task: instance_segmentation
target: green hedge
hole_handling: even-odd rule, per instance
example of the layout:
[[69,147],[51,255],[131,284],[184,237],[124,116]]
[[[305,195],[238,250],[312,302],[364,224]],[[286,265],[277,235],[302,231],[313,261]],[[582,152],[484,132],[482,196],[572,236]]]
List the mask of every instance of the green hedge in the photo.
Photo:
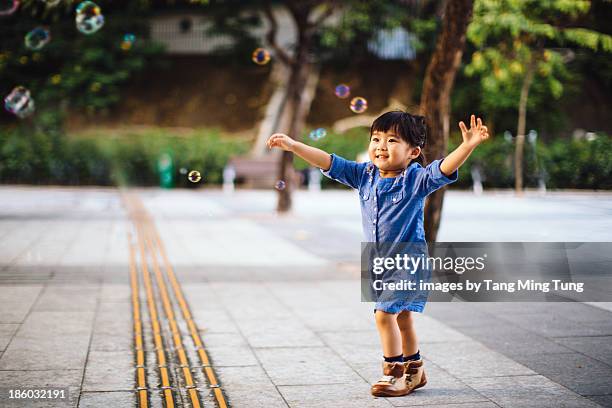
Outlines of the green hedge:
[[85,185],[139,185],[150,186],[159,185],[160,179],[157,167],[160,156],[166,152],[172,157],[175,185],[185,187],[197,186],[187,181],[186,175],[180,173],[181,168],[188,170],[196,169],[201,172],[203,179],[199,184],[221,184],[223,168],[231,156],[243,154],[248,150],[250,143],[241,140],[222,138],[219,132],[214,130],[203,130],[195,131],[186,136],[174,134],[166,130],[151,130],[143,132],[123,133],[119,135],[101,131],[84,135],[68,137],[53,135],[39,131],[28,132],[0,130],[0,182],[7,183]]
[[552,188],[574,188],[603,189],[607,190],[612,189],[612,136],[598,135],[597,139],[590,141],[572,141],[568,142],[558,141],[553,142],[545,152],[543,159],[548,176],[548,185]]
[[[165,129],[152,129],[141,131],[121,131],[99,130],[88,134],[64,136],[60,133],[42,129],[34,130],[0,128],[0,183],[84,185],[134,185],[155,186],[161,184],[157,166],[160,156],[166,152],[173,158],[174,185],[181,187],[195,187],[202,184],[221,184],[222,170],[231,156],[246,154],[252,142],[224,137],[218,131],[209,129],[197,130],[184,134]],[[537,151],[527,142],[525,146],[525,162],[524,179],[527,187],[537,187],[536,157],[545,170],[546,185],[550,188],[612,189],[612,161],[609,156],[612,149],[612,137],[600,134],[594,141],[557,140],[547,144],[537,143]],[[513,170],[514,144],[496,136],[477,148],[461,169],[459,181],[451,188],[471,188],[472,180],[470,170],[473,165],[479,165],[485,178],[483,182],[485,188],[512,188],[514,183]],[[309,144],[352,160],[367,148],[368,134],[367,129],[355,129],[342,135],[331,132],[320,141],[313,141],[305,135],[304,140]],[[199,170],[204,178],[196,186],[188,181],[185,175],[180,173],[181,168]],[[296,157],[295,167],[299,170],[307,168],[307,163]],[[341,185],[324,177],[324,187],[341,187]],[[458,135],[454,135],[449,144],[449,151],[459,144]]]
[[[612,137],[604,134],[598,134],[595,140],[572,140],[558,139],[546,144],[537,141],[535,147],[526,141],[524,148],[524,155],[523,178],[526,187],[537,187],[541,171],[547,187],[553,189],[600,189],[605,190],[612,189],[612,160],[610,159],[612,150]],[[470,169],[476,164],[481,168],[484,176],[483,188],[514,188],[514,141],[506,141],[500,134],[479,146],[473,153],[460,170],[460,177],[454,187],[470,188],[472,184],[472,177]],[[449,142],[449,152],[460,143],[458,135]]]

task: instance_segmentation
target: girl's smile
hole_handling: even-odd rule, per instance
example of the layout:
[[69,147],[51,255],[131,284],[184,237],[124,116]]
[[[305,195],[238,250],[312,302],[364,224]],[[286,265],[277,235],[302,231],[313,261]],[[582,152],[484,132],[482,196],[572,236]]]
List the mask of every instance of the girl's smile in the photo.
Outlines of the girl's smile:
[[391,131],[385,132],[376,131],[372,134],[368,150],[370,161],[379,169],[381,177],[394,177],[406,168],[412,159],[417,158],[420,152],[420,148],[413,148],[395,133],[395,132]]

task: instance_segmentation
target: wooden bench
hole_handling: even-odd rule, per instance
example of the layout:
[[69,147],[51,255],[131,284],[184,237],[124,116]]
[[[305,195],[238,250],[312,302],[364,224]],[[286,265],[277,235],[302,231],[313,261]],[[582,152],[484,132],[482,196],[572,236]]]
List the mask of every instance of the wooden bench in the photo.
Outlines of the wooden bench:
[[[239,184],[244,187],[249,188],[273,188],[278,180],[278,162],[279,158],[261,158],[256,159],[247,157],[235,157],[229,161],[223,172],[223,189],[227,191],[233,191],[235,184]],[[293,187],[296,188],[303,185],[306,180],[308,180],[308,190],[313,191],[317,191],[321,190],[321,174],[318,169],[312,167],[307,170],[301,172],[297,171],[293,171]]]
[[[224,173],[224,184],[228,184],[232,182],[248,188],[273,188],[278,180],[279,160],[278,156],[272,156],[260,158],[242,157],[231,158],[227,166],[233,168],[233,180],[225,180],[232,177],[232,173],[226,169]],[[294,177],[294,187],[299,180]],[[294,172],[294,176],[299,175]]]

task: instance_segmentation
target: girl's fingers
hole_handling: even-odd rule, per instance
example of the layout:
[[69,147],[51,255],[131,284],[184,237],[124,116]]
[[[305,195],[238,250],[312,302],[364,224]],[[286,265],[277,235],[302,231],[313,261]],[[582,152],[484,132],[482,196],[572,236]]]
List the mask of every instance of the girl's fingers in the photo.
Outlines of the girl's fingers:
[[459,126],[461,130],[463,133],[467,133],[468,131],[464,122],[462,121],[460,121],[459,124]]
[[482,120],[479,118],[477,118],[477,128],[481,128],[482,126]]
[[482,139],[485,140],[489,138],[488,130],[486,126],[483,126],[482,129]]
[[472,114],[470,120],[470,124],[471,128],[474,128],[476,126],[475,119],[475,115]]
[[284,148],[283,147],[285,135],[281,133],[276,133],[278,134],[274,134],[268,139],[267,143],[269,148],[276,147]]
[[267,142],[269,146],[269,147],[273,147],[277,145],[277,141],[280,136],[280,134],[273,134],[268,140]]

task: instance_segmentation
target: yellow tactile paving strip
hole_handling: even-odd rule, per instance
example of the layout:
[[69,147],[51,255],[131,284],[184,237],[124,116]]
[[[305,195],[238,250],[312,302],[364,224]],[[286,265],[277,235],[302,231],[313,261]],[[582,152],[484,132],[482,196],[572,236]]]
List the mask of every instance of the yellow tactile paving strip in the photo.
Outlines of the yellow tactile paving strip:
[[[159,372],[164,392],[164,402],[166,407],[174,407],[180,399],[175,400],[171,389],[177,389],[170,384],[164,344],[167,346],[172,342],[175,357],[180,369],[191,405],[195,408],[200,408],[202,405],[191,370],[192,366],[188,358],[177,320],[182,318],[188,329],[191,340],[195,346],[204,373],[215,398],[218,407],[224,408],[228,407],[221,385],[218,381],[201,338],[194,322],[188,305],[168,257],[163,243],[153,221],[139,198],[133,193],[123,194],[123,199],[136,231],[135,236],[140,255],[140,264],[154,340]],[[141,315],[140,310],[138,273],[134,253],[134,244],[130,244],[130,272],[132,287],[132,301],[134,313],[134,331],[139,407],[148,407],[147,382],[145,374]],[[162,309],[169,326],[171,339],[164,340],[159,318],[158,300],[161,300]],[[155,282],[152,281],[149,269],[150,264],[155,275]],[[167,281],[173,290],[169,292]],[[180,313],[174,311],[177,304]],[[154,282],[158,290],[154,291]],[[162,259],[163,267],[159,264]]]
[[148,399],[147,384],[145,368],[145,360],[143,336],[139,294],[139,290],[138,273],[136,265],[134,245],[132,241],[133,238],[130,233],[128,237],[129,246],[130,264],[130,276],[131,292],[134,327],[134,347],[136,355],[136,378],[138,398],[138,404],[139,408],[148,408]]

